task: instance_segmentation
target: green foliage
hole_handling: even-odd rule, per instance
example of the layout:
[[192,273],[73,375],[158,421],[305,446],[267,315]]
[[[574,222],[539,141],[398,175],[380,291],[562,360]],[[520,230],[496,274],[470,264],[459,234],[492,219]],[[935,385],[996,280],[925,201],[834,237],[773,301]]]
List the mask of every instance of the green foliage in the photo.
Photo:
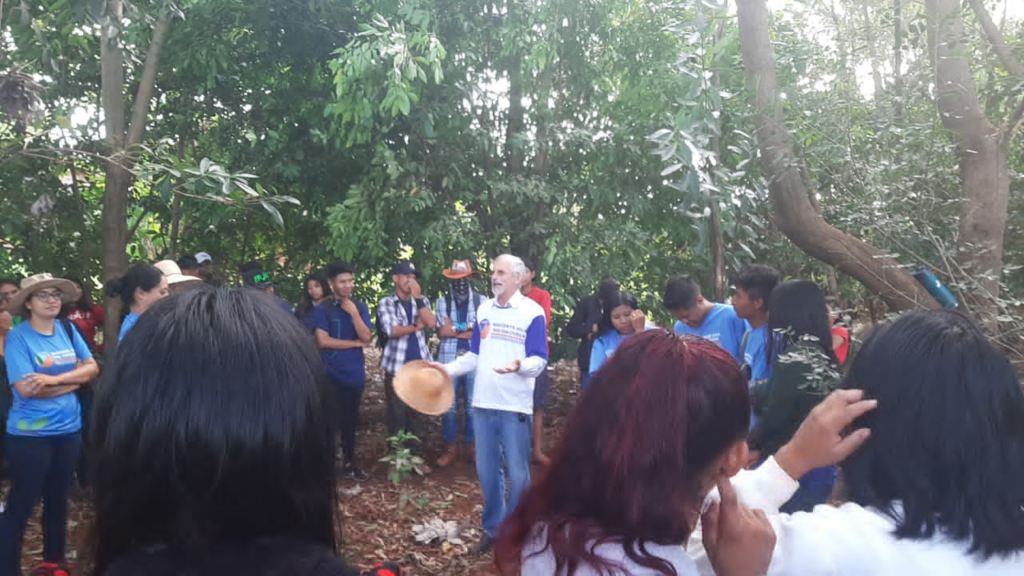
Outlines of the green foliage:
[[389,464],[389,470],[388,477],[394,486],[398,486],[414,474],[423,475],[423,459],[413,454],[409,444],[421,442],[418,437],[401,429],[396,435],[386,438],[390,448],[390,453],[379,460]]
[[[125,48],[130,105],[160,10],[173,10],[142,146],[130,152],[136,178],[129,207],[130,255],[145,260],[209,251],[226,277],[243,261],[259,260],[274,274],[279,295],[297,300],[302,276],[339,257],[357,266],[357,296],[372,304],[391,289],[388,269],[396,258],[412,258],[424,273],[423,290],[435,300],[449,288],[441,273],[455,259],[469,258],[486,277],[490,258],[508,250],[539,262],[539,285],[554,295],[553,357],[572,356],[576,343],[561,336],[573,305],[609,275],[637,294],[649,318],[668,325],[659,294],[667,276],[687,271],[711,286],[708,212],[718,207],[729,270],[753,261],[771,263],[786,275],[830,282],[830,270],[794,248],[775,228],[757,155],[734,17],[716,0],[480,2],[473,0],[199,0],[127,3],[124,22],[112,22],[100,1],[7,0],[0,15],[0,76],[16,69],[41,87],[42,115],[20,126],[8,108],[0,117],[0,247],[0,272],[69,271],[93,278],[97,274],[106,152],[99,112],[99,26],[116,26]],[[793,3],[774,12],[772,35],[788,121],[806,165],[806,177],[828,222],[897,256],[903,264],[927,263],[963,297],[973,288],[957,271],[955,240],[962,191],[953,147],[938,118],[921,6],[904,2],[900,75],[894,73],[892,2],[871,0],[861,3]],[[986,110],[992,118],[1006,117],[1008,95],[1020,93],[1020,82],[1003,71],[968,19],[972,65]],[[1021,286],[1021,178],[1012,178],[1002,316],[1012,340]],[[872,301],[858,284],[840,275],[834,288],[862,310]],[[1018,140],[1011,148],[1010,174],[1024,172],[1024,150]],[[1011,19],[1004,28],[1009,45],[1020,45],[1024,28]],[[862,72],[877,64],[880,86]]]
[[[364,6],[364,16],[370,16],[370,21],[360,25],[360,31],[346,47],[334,51],[337,57],[330,63],[337,88],[337,102],[328,105],[325,112],[340,117],[342,130],[347,131],[347,145],[364,144],[390,129],[391,122],[386,121],[400,115],[409,116],[412,106],[420,101],[420,88],[430,81],[438,85],[443,79],[442,62],[446,56],[446,51],[436,36],[431,32],[432,14],[415,0],[398,3],[393,14],[388,14],[388,19],[375,11],[371,17],[368,11],[379,7]],[[432,126],[428,123],[423,126],[424,132],[431,136]]]

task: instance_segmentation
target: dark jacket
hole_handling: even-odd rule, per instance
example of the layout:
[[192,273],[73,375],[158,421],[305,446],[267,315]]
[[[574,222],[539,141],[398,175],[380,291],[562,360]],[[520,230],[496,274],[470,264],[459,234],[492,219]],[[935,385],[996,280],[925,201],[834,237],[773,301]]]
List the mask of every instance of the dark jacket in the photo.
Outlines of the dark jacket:
[[187,554],[173,552],[165,547],[135,554],[116,562],[100,576],[316,576],[359,576],[359,571],[349,567],[329,548],[315,544],[282,540],[262,540],[243,544],[225,544]]
[[772,455],[790,440],[810,411],[836,387],[838,376],[832,363],[817,344],[805,341],[794,344],[774,361],[773,372],[766,384],[763,412],[748,437],[748,443],[752,449],[760,450],[762,458]]
[[[583,375],[589,372],[591,354],[593,343],[593,338],[598,335],[592,332],[594,324],[601,325],[603,313],[598,295],[593,294],[578,301],[573,314],[565,330],[569,337],[581,340],[578,350],[578,364]],[[589,339],[587,335],[592,335]]]

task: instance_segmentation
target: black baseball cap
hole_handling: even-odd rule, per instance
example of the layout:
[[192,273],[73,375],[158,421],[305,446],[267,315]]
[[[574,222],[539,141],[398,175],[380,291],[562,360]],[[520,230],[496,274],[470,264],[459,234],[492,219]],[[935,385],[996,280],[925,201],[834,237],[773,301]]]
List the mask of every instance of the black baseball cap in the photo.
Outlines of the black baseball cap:
[[256,269],[250,269],[242,273],[243,286],[252,287],[263,289],[267,288],[273,285],[270,274],[261,268]]
[[421,273],[410,261],[400,261],[393,266],[391,273],[392,275],[407,274],[414,274],[417,278],[421,277]]

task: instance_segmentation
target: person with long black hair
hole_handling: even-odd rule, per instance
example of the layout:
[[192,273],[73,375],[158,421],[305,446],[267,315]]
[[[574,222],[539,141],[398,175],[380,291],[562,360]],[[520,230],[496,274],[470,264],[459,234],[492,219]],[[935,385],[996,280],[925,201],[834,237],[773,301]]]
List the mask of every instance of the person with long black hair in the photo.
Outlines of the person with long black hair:
[[604,307],[601,325],[605,327],[595,340],[592,349],[589,372],[592,377],[615,351],[626,338],[648,329],[645,314],[639,308],[638,302],[633,294],[627,291],[620,291],[611,295]]
[[145,311],[157,301],[169,295],[169,287],[167,279],[162,270],[153,265],[147,264],[137,264],[129,269],[125,275],[108,281],[105,286],[105,291],[109,298],[120,298],[127,313],[122,322],[118,339],[119,343],[131,329]]
[[[761,390],[755,388],[754,414],[759,417],[748,439],[751,449],[761,458],[772,455],[791,438],[807,415],[838,384],[837,361],[832,346],[829,314],[821,290],[811,281],[795,280],[782,283],[775,287],[770,296],[769,337],[766,348],[772,374]],[[787,512],[806,510],[826,501],[836,480],[835,466],[811,471],[801,481],[801,488],[782,509]]]
[[323,364],[307,332],[272,301],[250,290],[227,290],[202,287],[160,301],[141,317],[110,368],[96,398],[94,429],[97,441],[94,499],[95,523],[87,555],[87,572],[93,576],[149,575],[158,576],[245,574],[251,576],[297,574],[316,576],[347,576],[354,573],[337,555],[338,510],[329,396]]
[[303,282],[303,295],[295,310],[295,315],[311,333],[315,333],[316,327],[314,311],[317,306],[332,299],[333,295],[329,280],[324,274],[315,273],[307,275]]
[[[965,315],[953,310],[911,312],[870,332],[851,364],[839,394],[848,394],[855,388],[877,407],[853,421],[853,426],[868,434],[866,442],[843,461],[843,505],[818,505],[810,513],[774,514],[780,504],[794,491],[783,482],[736,485],[740,500],[756,498],[772,523],[776,539],[768,576],[958,575],[985,576],[1016,576],[1024,573],[1024,423],[1024,398],[1019,377],[1008,360]],[[697,553],[702,575],[720,574],[707,559]],[[802,426],[792,443],[777,454],[781,458],[806,431]],[[764,480],[772,471],[764,467],[749,473]],[[820,419],[825,400],[803,426]],[[800,471],[786,471],[790,478],[800,477]]]

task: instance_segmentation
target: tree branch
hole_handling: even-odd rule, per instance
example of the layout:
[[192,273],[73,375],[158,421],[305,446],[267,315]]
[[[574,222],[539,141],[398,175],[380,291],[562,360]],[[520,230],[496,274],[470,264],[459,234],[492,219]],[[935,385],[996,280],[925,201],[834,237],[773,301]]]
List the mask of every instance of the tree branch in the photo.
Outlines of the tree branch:
[[148,50],[134,104],[125,147],[132,147],[141,141],[155,85],[156,75],[161,51],[170,22],[167,11],[162,11],[154,28],[153,37]]
[[149,213],[149,209],[144,209],[140,214],[135,222],[132,227],[128,231],[127,237],[129,241],[133,238],[139,227],[142,222]]
[[1019,79],[1024,80],[1024,64],[1014,56],[1010,47],[1005,41],[1002,34],[985,7],[982,0],[968,0],[972,9],[976,15],[989,43],[1006,70]]
[[997,128],[988,120],[981,108],[975,80],[971,70],[963,24],[960,0],[926,0],[929,51],[934,59],[936,90],[936,103],[943,125],[957,135],[958,140],[977,141],[996,132]]
[[1004,129],[1008,138],[1012,138],[1024,115],[1024,98],[1022,98],[1011,114]]

